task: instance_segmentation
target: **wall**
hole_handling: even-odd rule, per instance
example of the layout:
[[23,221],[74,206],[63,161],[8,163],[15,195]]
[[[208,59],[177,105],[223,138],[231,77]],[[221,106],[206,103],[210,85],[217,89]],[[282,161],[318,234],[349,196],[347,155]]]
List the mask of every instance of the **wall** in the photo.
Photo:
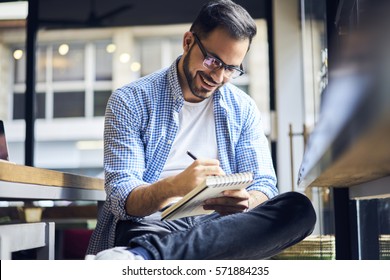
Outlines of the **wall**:
[[[299,15],[299,2],[296,0],[273,0],[274,20],[274,46],[276,105],[277,117],[277,161],[278,185],[281,192],[292,191],[290,156],[289,124],[292,124],[294,132],[302,132],[304,111],[303,100],[301,39]],[[303,153],[303,138],[296,136],[293,141],[294,167],[294,189],[296,185],[297,176]]]

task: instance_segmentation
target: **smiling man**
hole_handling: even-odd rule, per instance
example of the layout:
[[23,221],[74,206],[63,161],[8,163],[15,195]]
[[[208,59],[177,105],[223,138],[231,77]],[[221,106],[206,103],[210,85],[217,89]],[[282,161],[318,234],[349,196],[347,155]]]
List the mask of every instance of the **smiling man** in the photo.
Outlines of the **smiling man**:
[[[303,195],[298,193],[286,193],[278,195],[275,175],[268,147],[268,143],[262,129],[260,114],[253,100],[229,81],[244,74],[242,63],[256,33],[256,25],[245,9],[231,1],[211,1],[204,5],[188,32],[183,35],[183,53],[171,66],[117,89],[110,98],[106,109],[104,163],[107,199],[101,211],[88,248],[89,259],[260,259],[267,258],[300,241],[312,232],[316,218],[311,202]],[[222,192],[221,197],[204,201],[204,209],[216,211],[212,214],[161,222],[161,211],[194,188],[208,176],[227,174],[252,171],[255,180],[247,189]],[[189,150],[198,157],[194,160],[185,153]]]
[[[219,27],[206,36],[205,41],[213,48],[207,51],[198,36],[194,31],[185,33],[184,38],[184,52],[183,59],[180,60],[178,69],[180,77],[180,84],[182,88],[185,100],[189,102],[199,102],[211,96],[221,86],[232,78],[236,78],[244,73],[241,64],[246,54],[249,47],[249,38],[237,39],[231,37],[228,31]],[[190,68],[191,51],[198,45],[198,48],[192,56],[192,72]],[[230,61],[235,61],[235,64],[227,64],[219,57],[224,57]],[[185,81],[183,78],[185,75]]]

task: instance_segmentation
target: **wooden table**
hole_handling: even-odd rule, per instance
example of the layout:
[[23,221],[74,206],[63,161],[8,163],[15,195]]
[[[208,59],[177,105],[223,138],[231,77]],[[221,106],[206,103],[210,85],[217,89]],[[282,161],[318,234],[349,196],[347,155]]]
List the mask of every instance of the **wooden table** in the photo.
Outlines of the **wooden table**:
[[[71,200],[94,201],[101,202],[105,201],[104,183],[103,179],[89,177],[50,170],[14,164],[9,162],[0,161],[0,200]],[[54,259],[54,236],[55,222],[39,222],[37,223],[27,223],[3,225],[0,226],[0,259],[10,259],[12,252],[28,249],[38,248],[38,258],[47,259]]]

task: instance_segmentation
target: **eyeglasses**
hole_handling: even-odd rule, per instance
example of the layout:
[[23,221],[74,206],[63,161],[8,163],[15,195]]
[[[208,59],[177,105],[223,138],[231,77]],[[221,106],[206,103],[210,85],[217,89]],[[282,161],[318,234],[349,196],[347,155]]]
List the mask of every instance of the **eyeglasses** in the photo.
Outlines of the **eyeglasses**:
[[238,77],[244,74],[245,73],[241,64],[239,69],[237,66],[229,65],[225,64],[224,62],[219,59],[208,54],[208,53],[200,41],[198,37],[195,33],[191,33],[194,35],[195,40],[199,47],[204,57],[203,66],[208,69],[213,71],[218,70],[222,68],[224,69],[224,76],[227,78],[231,78],[233,79]]

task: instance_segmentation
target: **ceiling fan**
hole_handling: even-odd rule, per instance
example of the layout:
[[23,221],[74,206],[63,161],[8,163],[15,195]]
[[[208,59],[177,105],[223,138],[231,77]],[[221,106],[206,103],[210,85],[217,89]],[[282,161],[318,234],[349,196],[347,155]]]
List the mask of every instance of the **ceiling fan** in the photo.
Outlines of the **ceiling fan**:
[[84,20],[60,19],[53,19],[47,20],[43,19],[39,19],[39,24],[44,25],[49,27],[54,26],[61,26],[82,27],[98,27],[105,26],[106,21],[124,12],[133,8],[133,4],[125,4],[106,12],[99,15],[96,12],[96,0],[90,0],[90,9],[88,17]]

